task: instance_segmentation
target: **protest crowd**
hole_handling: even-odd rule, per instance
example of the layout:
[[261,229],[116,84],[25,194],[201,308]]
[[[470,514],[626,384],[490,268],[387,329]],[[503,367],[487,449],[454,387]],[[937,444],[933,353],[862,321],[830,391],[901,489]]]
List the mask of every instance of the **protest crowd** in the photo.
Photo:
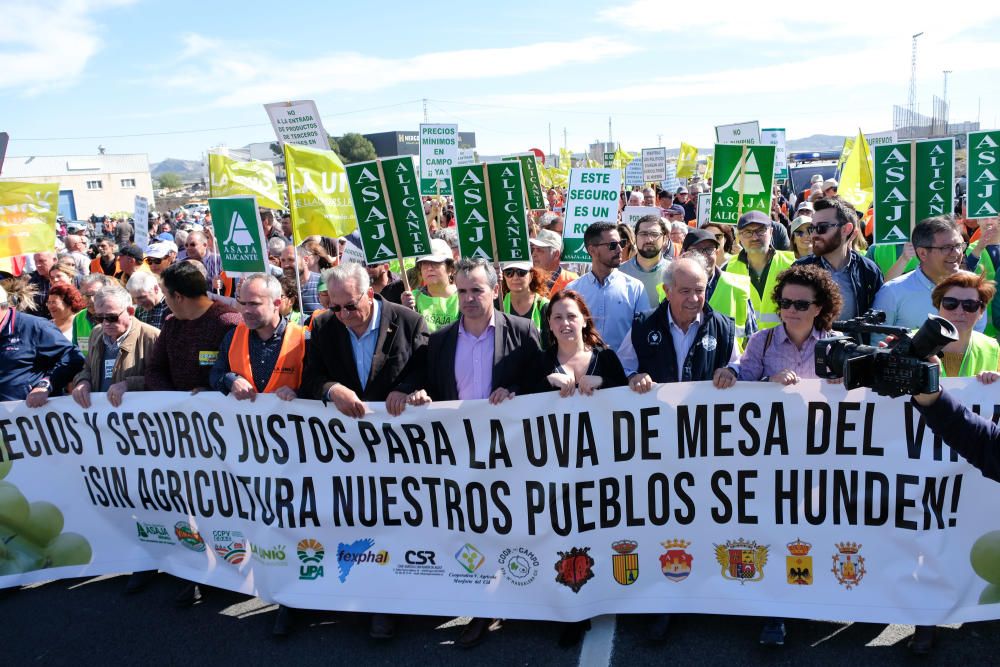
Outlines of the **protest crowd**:
[[[269,270],[235,279],[224,270],[209,212],[152,212],[147,220],[93,216],[86,226],[61,229],[57,249],[11,258],[0,283],[0,399],[39,408],[51,397],[67,395],[84,408],[100,392],[116,407],[145,391],[220,392],[242,402],[270,392],[283,400],[314,399],[352,419],[364,416],[367,402],[383,402],[392,416],[433,401],[484,399],[495,405],[522,394],[540,394],[551,400],[623,386],[642,394],[663,383],[709,381],[720,393],[740,382],[770,382],[788,386],[816,378],[815,343],[830,334],[833,323],[862,316],[871,308],[886,312],[886,324],[917,329],[932,312],[954,323],[960,338],[942,354],[943,376],[974,376],[987,385],[1000,378],[992,266],[1000,259],[1000,219],[967,220],[962,198],[952,214],[919,220],[906,245],[871,245],[870,215],[838,196],[838,181],[816,177],[807,191],[783,194],[775,187],[770,215],[752,209],[732,224],[696,223],[696,195],[710,190],[708,179],[686,178],[674,191],[653,187],[621,190],[617,215],[588,225],[582,239],[589,261],[564,261],[567,188],[551,187],[545,193],[545,208],[528,213],[530,260],[499,263],[461,255],[452,196],[424,196],[422,202],[431,239],[429,252],[410,261],[358,262],[358,236],[293,238],[289,211],[260,209]],[[455,642],[469,648],[485,638],[494,619],[476,618]],[[371,614],[371,636],[388,640],[403,619],[387,614]],[[782,618],[762,619],[761,644],[780,646],[786,638]],[[934,627],[918,627],[909,647],[924,654],[933,648]],[[560,643],[577,644],[590,626],[585,622],[563,624]],[[667,639],[670,615],[649,618],[649,638]],[[281,607],[274,632],[286,635],[294,625],[296,611]],[[179,592],[177,605],[193,605],[204,592],[192,583]],[[631,224],[621,221],[626,205],[656,208]],[[136,572],[129,579],[128,592],[139,592],[156,572]],[[136,244],[136,225],[148,225],[147,245]]]

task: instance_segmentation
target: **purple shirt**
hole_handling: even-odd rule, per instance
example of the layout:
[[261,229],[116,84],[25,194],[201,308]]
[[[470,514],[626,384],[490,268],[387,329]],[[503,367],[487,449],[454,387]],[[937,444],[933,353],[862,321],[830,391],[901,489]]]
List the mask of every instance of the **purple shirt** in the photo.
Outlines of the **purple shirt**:
[[478,338],[465,330],[464,317],[459,319],[459,327],[455,358],[455,376],[458,395],[460,400],[479,399],[488,399],[492,391],[492,378],[495,342],[495,324],[491,323]]
[[[799,350],[788,337],[784,325],[755,332],[749,340],[745,351],[739,362],[738,380],[758,381],[787,369],[792,371],[799,377],[805,379],[816,379],[814,353],[816,342],[827,334],[814,329]],[[773,332],[771,342],[765,353],[765,345],[769,331]]]

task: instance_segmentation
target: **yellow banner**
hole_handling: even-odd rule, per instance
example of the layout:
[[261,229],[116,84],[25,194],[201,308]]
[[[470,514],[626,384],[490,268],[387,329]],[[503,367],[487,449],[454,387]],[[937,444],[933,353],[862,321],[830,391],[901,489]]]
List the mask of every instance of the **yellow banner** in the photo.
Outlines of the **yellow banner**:
[[873,200],[873,166],[870,148],[863,133],[859,130],[844,164],[839,181],[838,193],[840,197],[853,205],[862,215],[867,211]]
[[545,176],[549,181],[550,183],[549,187],[560,187],[564,188],[568,187],[569,168],[564,169],[559,167],[549,166],[545,165],[540,172],[544,170]]
[[696,146],[681,142],[677,166],[677,178],[690,178],[696,174],[698,155],[698,150]]
[[293,145],[286,143],[284,147],[293,235],[293,240],[297,244],[307,237],[313,235],[332,237],[346,236],[358,227],[344,166],[338,156],[332,151]]
[[634,156],[622,149],[619,144],[615,152],[613,167],[624,170],[634,157]]
[[572,154],[569,150],[565,148],[561,148],[560,151],[559,164],[559,168],[567,170],[572,167]]
[[284,209],[283,197],[276,179],[273,165],[267,162],[254,160],[246,161],[237,160],[223,154],[209,153],[210,197],[226,197],[236,195],[254,195],[261,206],[278,209]]
[[844,164],[849,156],[853,148],[855,139],[851,137],[847,137],[844,141],[841,154],[837,166],[837,172],[840,173]]
[[18,182],[0,182],[0,258],[15,257],[24,254],[52,251],[55,247],[56,235],[56,222],[58,213],[59,183],[48,183],[42,184]]

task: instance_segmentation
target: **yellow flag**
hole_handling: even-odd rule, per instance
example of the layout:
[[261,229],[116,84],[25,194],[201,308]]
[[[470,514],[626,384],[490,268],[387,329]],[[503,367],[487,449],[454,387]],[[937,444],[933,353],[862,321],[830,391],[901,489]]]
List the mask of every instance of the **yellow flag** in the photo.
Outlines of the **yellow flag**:
[[561,169],[569,169],[572,165],[572,154],[569,150],[564,148],[560,148],[559,167]]
[[55,247],[59,192],[59,183],[50,183],[0,182],[0,258],[15,257],[24,254],[40,252],[51,252]]
[[544,164],[539,164],[538,167],[539,167],[538,172],[539,180],[543,188],[547,189],[553,187],[553,184],[550,176],[549,175],[548,169]]
[[289,188],[288,192],[293,232],[293,240],[297,244],[307,237],[313,235],[332,237],[346,236],[358,227],[344,166],[334,151],[317,149],[285,143],[284,147],[285,161]]
[[714,155],[710,155],[706,157],[706,165],[705,180],[712,180],[714,161]]
[[588,168],[601,168],[604,166],[603,165],[594,160],[587,158],[586,163]]
[[863,134],[860,129],[843,167],[839,182],[838,193],[840,197],[853,205],[857,210],[863,214],[867,211],[873,200],[873,166],[870,148]]
[[837,173],[841,171],[844,164],[848,158],[853,148],[855,141],[854,137],[847,137],[845,139],[841,154],[837,166]]
[[696,174],[698,155],[698,150],[696,146],[681,142],[677,166],[677,178],[690,178]]
[[623,150],[619,144],[614,155],[614,167],[620,169],[625,169],[627,165],[631,162],[634,156]]
[[545,165],[543,168],[551,184],[549,187],[568,187],[568,182],[569,168],[564,169],[559,167]]
[[234,195],[255,195],[260,205],[267,207],[280,209],[284,208],[283,198],[276,179],[273,165],[267,162],[254,160],[240,161],[223,154],[209,153],[210,192],[212,197],[226,197]]

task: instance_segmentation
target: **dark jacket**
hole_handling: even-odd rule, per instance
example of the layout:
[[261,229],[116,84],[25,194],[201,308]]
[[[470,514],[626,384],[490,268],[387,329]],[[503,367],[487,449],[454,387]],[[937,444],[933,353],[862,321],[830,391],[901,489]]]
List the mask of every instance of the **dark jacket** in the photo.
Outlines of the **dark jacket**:
[[[593,351],[594,356],[587,374],[603,378],[602,389],[625,386],[628,384],[623,367],[615,351],[604,347],[595,347]],[[534,367],[536,375],[532,394],[556,390],[547,380],[548,376],[561,367],[557,356],[558,346],[554,343],[539,353],[538,361]]]
[[84,359],[79,349],[72,345],[51,321],[11,309],[0,329],[0,401],[17,401],[25,399],[33,386],[44,378],[50,378],[52,395],[57,397],[84,365]]
[[[853,250],[851,250],[852,260],[850,266],[850,275],[858,311],[858,315],[862,315],[871,308],[875,295],[884,283],[884,277],[882,271],[875,262]],[[820,257],[813,255],[808,255],[795,261],[793,265],[811,265],[823,267]]]
[[[492,374],[492,389],[504,388],[516,394],[531,393],[534,369],[540,350],[539,333],[530,320],[494,309],[494,360]],[[421,354],[414,364],[413,371],[400,386],[399,390],[409,393],[418,389],[425,389],[433,401],[459,400],[455,371],[455,357],[461,318],[430,335],[425,354]]]
[[[632,327],[631,340],[638,359],[638,371],[649,374],[654,382],[667,383],[678,381],[678,369],[667,312],[670,304],[664,300],[656,310],[641,316]],[[694,342],[686,357],[680,381],[700,381],[711,380],[715,371],[726,366],[731,358],[735,341],[735,325],[732,318],[715,311],[706,304],[703,311],[703,318]]]
[[1000,427],[987,419],[976,415],[946,392],[942,392],[937,401],[925,407],[913,402],[915,408],[924,416],[927,426],[934,434],[942,437],[944,442],[963,457],[986,477],[1000,482]]
[[363,390],[357,371],[348,330],[332,312],[324,311],[315,320],[308,346],[302,384],[299,394],[302,398],[324,399],[332,384],[338,383],[350,388],[362,401],[383,401],[405,375],[414,357],[427,346],[428,336],[426,325],[420,315],[409,309],[387,301],[376,295],[381,307],[381,317],[378,336],[369,376]]

